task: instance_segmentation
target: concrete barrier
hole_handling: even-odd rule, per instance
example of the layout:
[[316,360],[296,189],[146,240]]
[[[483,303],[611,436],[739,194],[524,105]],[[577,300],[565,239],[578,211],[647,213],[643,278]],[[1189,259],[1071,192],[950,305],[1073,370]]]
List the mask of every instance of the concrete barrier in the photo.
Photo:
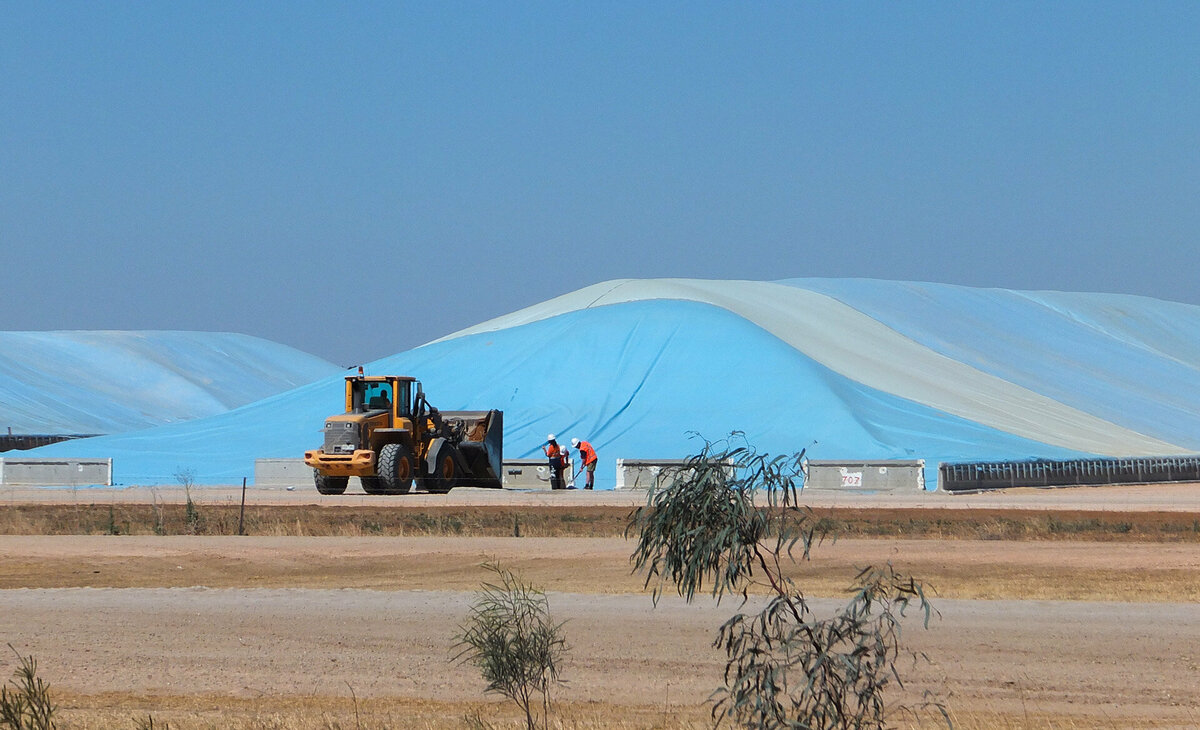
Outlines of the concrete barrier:
[[302,458],[261,458],[255,460],[254,469],[254,486],[259,487],[314,487],[314,478],[312,468],[305,465]]
[[94,485],[111,486],[113,482],[113,459],[51,458],[10,457],[0,457],[0,485],[11,486],[89,486]]
[[[255,460],[254,475],[254,483],[256,487],[313,487],[313,469],[304,464],[303,459],[293,458],[263,458]],[[548,461],[544,459],[521,459],[504,461],[502,465],[503,487],[513,489],[550,489]],[[354,478],[350,483],[349,492],[357,489],[358,480]]]
[[[516,459],[504,461],[502,466],[503,474],[503,486],[508,489],[551,489],[550,478],[550,471],[546,457],[537,459]],[[564,478],[564,482],[569,482],[572,471],[573,461],[568,461]]]
[[505,488],[514,489],[550,489],[550,474],[547,459],[527,459],[505,460],[502,465],[502,480]]
[[683,472],[687,460],[675,459],[648,460],[644,459],[616,459],[616,489],[659,489],[667,486]]
[[[924,460],[883,460],[871,461],[849,460],[809,460],[807,464],[806,488],[877,492],[882,491],[918,491],[925,489]],[[617,459],[616,489],[659,489],[667,486],[678,476],[687,461],[677,460]]]
[[891,491],[920,491],[925,489],[924,460],[878,460],[872,461],[850,460],[808,460],[805,488],[850,491],[884,492]]

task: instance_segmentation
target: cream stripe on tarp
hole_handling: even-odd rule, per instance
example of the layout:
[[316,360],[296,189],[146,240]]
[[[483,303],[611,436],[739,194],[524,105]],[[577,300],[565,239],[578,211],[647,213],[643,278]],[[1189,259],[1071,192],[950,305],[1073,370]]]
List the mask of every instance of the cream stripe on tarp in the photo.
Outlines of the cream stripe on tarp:
[[797,287],[765,282],[679,279],[631,279],[602,282],[451,334],[434,342],[515,327],[586,308],[650,300],[676,300],[698,302],[720,307],[748,320],[829,369],[861,384],[1009,433],[1067,449],[1109,456],[1179,454],[1187,449],[1127,429],[937,353],[832,297]]

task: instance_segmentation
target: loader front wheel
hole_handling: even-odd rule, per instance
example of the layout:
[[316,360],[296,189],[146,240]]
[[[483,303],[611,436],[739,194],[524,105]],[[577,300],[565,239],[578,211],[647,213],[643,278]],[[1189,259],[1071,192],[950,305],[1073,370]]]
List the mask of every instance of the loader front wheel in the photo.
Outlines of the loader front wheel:
[[388,494],[389,492],[382,478],[376,477],[361,476],[359,479],[365,493],[369,495],[375,495]]
[[314,479],[316,488],[319,493],[323,495],[342,495],[346,490],[349,477],[341,476],[326,475],[314,469]]
[[412,453],[404,444],[396,443],[391,443],[383,446],[379,453],[377,464],[377,473],[382,481],[386,494],[400,494],[407,493],[411,487],[414,471],[413,467],[414,463]]
[[444,442],[433,459],[434,473],[430,475],[427,485],[428,491],[435,493],[446,493],[459,483],[460,475],[455,458],[457,451],[454,446]]

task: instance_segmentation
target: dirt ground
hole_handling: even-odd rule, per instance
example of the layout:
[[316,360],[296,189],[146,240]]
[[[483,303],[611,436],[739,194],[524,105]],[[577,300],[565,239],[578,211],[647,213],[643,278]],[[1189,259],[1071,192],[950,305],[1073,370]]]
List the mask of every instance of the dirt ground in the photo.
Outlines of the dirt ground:
[[[133,727],[133,719],[153,713],[157,727],[194,728],[469,727],[473,713],[504,727],[515,727],[516,717],[505,702],[485,696],[477,671],[453,662],[453,637],[485,572],[479,564],[495,559],[547,589],[554,618],[565,621],[570,650],[558,699],[561,728],[706,727],[706,698],[721,681],[722,657],[711,645],[717,626],[739,608],[737,601],[685,603],[669,595],[655,607],[628,563],[631,544],[619,538],[418,537],[186,537],[68,536],[0,536],[0,641],[36,658],[71,728]],[[811,562],[796,569],[822,610],[832,610],[856,566],[886,560],[935,584],[941,617],[926,630],[913,621],[903,634],[909,648],[927,653],[932,665],[904,666],[905,699],[918,701],[926,690],[941,696],[961,728],[1050,728],[1199,727],[1200,706],[1200,544],[941,540],[853,539],[822,545]],[[1200,513],[1200,490],[1131,488],[1119,493],[1093,489],[1006,495],[954,503],[989,508],[1001,501],[1025,509],[1172,510]],[[645,499],[634,494],[454,494],[402,497],[470,505],[476,500],[573,504]],[[17,656],[0,652],[0,677],[11,674]],[[0,492],[0,506],[24,502],[22,494]],[[283,493],[279,501],[316,500],[316,494]],[[928,715],[910,724],[934,726]],[[347,496],[345,501],[390,499]]]

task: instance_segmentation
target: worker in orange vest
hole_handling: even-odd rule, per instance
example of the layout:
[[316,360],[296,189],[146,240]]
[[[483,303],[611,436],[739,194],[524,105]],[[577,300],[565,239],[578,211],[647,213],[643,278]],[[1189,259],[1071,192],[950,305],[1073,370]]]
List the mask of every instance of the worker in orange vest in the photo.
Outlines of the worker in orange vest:
[[563,470],[569,451],[558,444],[554,434],[549,434],[543,449],[548,459],[550,471],[551,488],[555,490],[564,489]]
[[577,438],[572,438],[571,443],[572,447],[578,449],[581,463],[580,468],[580,473],[586,470],[587,474],[585,489],[592,490],[594,486],[594,476],[598,460],[596,452],[590,443],[581,440]]

